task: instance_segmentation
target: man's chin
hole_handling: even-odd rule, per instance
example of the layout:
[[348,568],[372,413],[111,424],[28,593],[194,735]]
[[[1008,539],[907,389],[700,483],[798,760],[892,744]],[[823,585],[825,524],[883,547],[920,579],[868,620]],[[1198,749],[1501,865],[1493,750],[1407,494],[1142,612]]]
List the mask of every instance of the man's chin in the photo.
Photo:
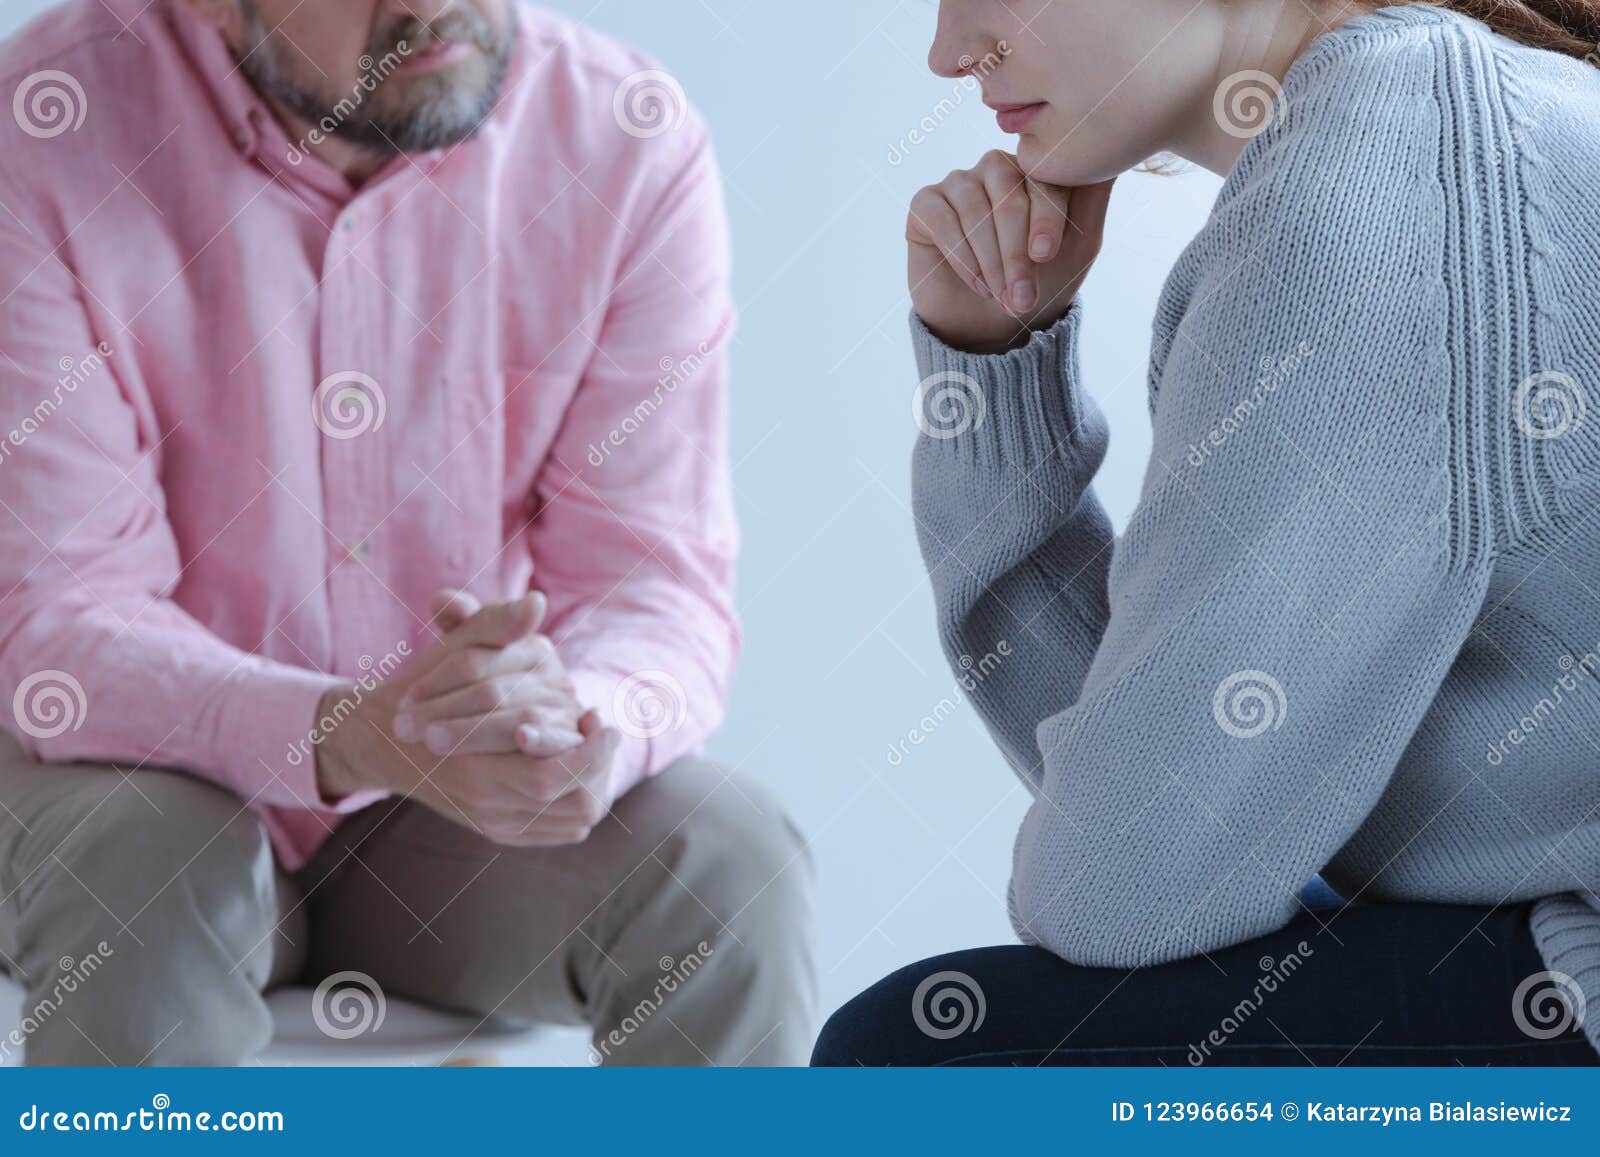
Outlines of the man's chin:
[[383,101],[374,103],[366,127],[396,151],[415,152],[447,147],[474,137],[493,111],[500,93],[498,78],[484,74],[483,68],[464,65],[408,78],[393,77],[386,83]]

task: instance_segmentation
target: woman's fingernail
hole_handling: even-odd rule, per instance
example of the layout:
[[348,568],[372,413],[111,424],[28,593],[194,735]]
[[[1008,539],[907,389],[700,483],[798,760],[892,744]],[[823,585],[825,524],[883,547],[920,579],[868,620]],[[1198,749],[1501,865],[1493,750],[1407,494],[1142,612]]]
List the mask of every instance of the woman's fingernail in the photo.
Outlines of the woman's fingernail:
[[1030,254],[1034,259],[1041,260],[1049,258],[1051,250],[1051,242],[1049,236],[1042,234],[1035,237],[1031,243]]
[[417,737],[415,717],[408,713],[404,713],[395,717],[393,728],[396,737],[405,742],[414,742]]
[[434,725],[428,728],[425,738],[429,750],[440,755],[448,754],[451,746],[451,735],[449,729],[442,725]]
[[1020,280],[1012,285],[1010,292],[1011,302],[1014,308],[1019,311],[1024,311],[1032,309],[1036,300],[1036,289],[1032,282],[1027,280]]

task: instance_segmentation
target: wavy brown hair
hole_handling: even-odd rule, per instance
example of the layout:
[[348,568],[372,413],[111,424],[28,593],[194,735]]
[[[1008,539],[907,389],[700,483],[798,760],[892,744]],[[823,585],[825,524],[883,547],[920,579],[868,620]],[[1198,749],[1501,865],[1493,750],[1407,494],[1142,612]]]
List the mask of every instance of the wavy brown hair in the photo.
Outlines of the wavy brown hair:
[[1403,3],[1427,3],[1478,19],[1506,37],[1534,47],[1553,50],[1600,65],[1600,0],[1389,0],[1369,0],[1368,7],[1391,7]]

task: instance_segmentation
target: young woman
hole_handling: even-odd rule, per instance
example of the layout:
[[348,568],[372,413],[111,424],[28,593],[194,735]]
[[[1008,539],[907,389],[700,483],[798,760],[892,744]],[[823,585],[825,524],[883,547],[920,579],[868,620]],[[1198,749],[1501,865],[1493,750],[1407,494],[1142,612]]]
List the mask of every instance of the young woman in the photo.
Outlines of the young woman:
[[[814,1059],[827,1064],[1596,1063],[1600,1029],[1600,416],[1600,119],[1600,3],[1564,0],[1367,4],[1281,0],[943,0],[931,64],[943,76],[972,72],[1018,145],[917,194],[907,228],[924,428],[914,455],[916,513],[947,655],[964,672],[978,656],[1003,656],[967,686],[995,739],[1034,797],[1016,842],[1008,906],[1023,945],[961,952],[904,968],[846,1005],[828,1024]],[[1098,250],[1113,178],[1165,152],[1227,175],[1211,219],[1174,268],[1157,311],[1148,388],[1155,440],[1139,506],[1118,542],[1089,486],[1105,452],[1106,428],[1078,374],[1079,287]]]

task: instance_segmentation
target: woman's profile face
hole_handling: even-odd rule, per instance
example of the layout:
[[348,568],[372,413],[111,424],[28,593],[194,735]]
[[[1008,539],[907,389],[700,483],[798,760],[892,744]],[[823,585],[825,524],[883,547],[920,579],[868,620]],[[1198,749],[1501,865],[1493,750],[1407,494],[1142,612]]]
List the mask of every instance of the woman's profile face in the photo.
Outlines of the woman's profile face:
[[1210,114],[1225,20],[1215,0],[940,0],[937,33],[929,55],[930,68],[943,77],[970,75],[981,82],[985,103],[998,110],[1002,130],[1016,134],[1018,162],[1030,176],[1056,185],[1079,186],[1106,180],[1180,144]]

